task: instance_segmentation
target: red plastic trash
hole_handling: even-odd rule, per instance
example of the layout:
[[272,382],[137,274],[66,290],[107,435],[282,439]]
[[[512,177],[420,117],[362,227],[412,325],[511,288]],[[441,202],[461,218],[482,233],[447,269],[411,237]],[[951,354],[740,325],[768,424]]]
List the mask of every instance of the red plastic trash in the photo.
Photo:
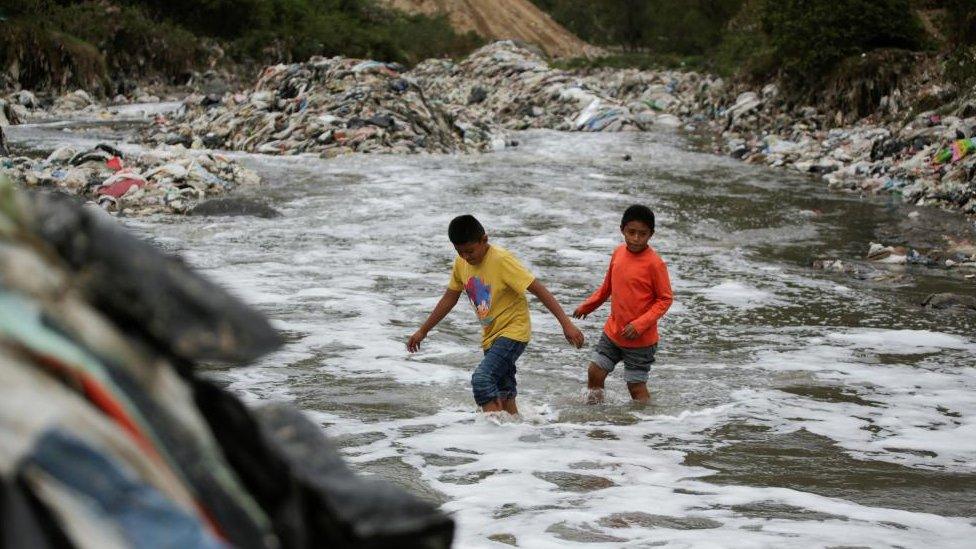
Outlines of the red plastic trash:
[[134,186],[140,188],[146,184],[146,180],[131,178],[123,178],[109,185],[98,188],[96,192],[97,195],[108,195],[116,198],[120,198]]

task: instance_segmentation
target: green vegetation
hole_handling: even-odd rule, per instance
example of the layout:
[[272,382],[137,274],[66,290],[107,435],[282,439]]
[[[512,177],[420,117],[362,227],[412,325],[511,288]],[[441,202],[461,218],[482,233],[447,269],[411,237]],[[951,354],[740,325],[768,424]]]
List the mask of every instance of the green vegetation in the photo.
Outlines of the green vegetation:
[[383,8],[373,0],[126,0],[127,4],[144,6],[157,19],[169,20],[199,35],[218,39],[229,44],[232,55],[261,59],[267,58],[269,52],[273,58],[304,59],[312,55],[340,55],[413,63],[430,56],[463,54],[479,44],[474,35],[456,35],[445,18],[408,15]]
[[785,74],[800,78],[823,75],[844,58],[874,50],[889,48],[912,50],[922,49],[924,43],[922,27],[908,0],[779,0],[765,2],[761,10],[762,30],[769,38],[777,64]]
[[976,45],[976,0],[945,0],[945,22],[943,26],[948,30],[950,44],[956,48]]
[[944,28],[948,29],[948,38],[951,50],[945,61],[945,70],[948,78],[962,89],[971,89],[976,86],[976,0],[947,0]]
[[616,69],[633,68],[641,70],[649,70],[661,68],[702,71],[711,69],[710,61],[703,56],[648,52],[621,52],[599,57],[583,58],[576,58],[553,61],[553,66],[563,69],[581,69],[612,68]]
[[743,0],[532,0],[541,8],[549,12],[554,19],[585,40],[602,46],[619,46],[629,52],[651,51],[655,53],[687,56],[704,55],[720,42],[726,23],[740,10]]
[[844,60],[872,52],[892,49],[916,51],[942,46],[933,36],[928,36],[917,14],[918,9],[945,15],[936,25],[948,42],[959,45],[963,68],[972,66],[964,61],[974,52],[964,46],[976,43],[976,0],[532,0],[562,24],[588,41],[607,47],[615,53],[605,60],[574,60],[565,66],[672,66],[699,67],[722,74],[758,79],[778,75],[799,86],[813,87],[845,65]]
[[373,0],[93,0],[76,2],[61,0],[6,0],[0,14],[0,60],[8,70],[6,77],[29,89],[78,87],[113,93],[110,83],[129,78],[155,78],[172,82],[181,80],[192,70],[206,69],[208,61],[265,63],[303,60],[313,55],[364,57],[411,64],[429,57],[463,55],[481,43],[474,34],[455,34],[445,18],[406,14],[383,8]]

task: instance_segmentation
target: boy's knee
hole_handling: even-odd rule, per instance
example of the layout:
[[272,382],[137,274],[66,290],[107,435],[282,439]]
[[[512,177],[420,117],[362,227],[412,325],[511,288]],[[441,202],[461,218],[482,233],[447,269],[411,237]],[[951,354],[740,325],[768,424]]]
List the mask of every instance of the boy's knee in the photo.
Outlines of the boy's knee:
[[496,383],[492,376],[488,373],[479,368],[475,370],[471,377],[471,384],[473,393],[477,404],[481,405],[497,398],[498,393]]
[[646,383],[638,382],[633,383],[628,383],[627,386],[632,399],[640,401],[645,401],[649,400],[649,392]]
[[487,385],[493,385],[494,381],[491,375],[486,371],[478,367],[471,375],[471,380],[472,386]]
[[596,362],[591,362],[588,367],[588,377],[590,381],[601,382],[605,380],[609,373],[608,371],[600,366]]

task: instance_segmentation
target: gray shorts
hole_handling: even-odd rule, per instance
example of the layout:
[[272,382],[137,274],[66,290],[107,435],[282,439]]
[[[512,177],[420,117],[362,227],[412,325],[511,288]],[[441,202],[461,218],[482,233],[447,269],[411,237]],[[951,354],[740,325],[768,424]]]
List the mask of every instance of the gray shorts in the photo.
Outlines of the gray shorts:
[[591,361],[608,372],[612,372],[620,361],[624,361],[624,380],[628,383],[646,383],[651,365],[655,362],[656,344],[648,347],[630,348],[622,348],[612,341],[604,332],[593,351]]

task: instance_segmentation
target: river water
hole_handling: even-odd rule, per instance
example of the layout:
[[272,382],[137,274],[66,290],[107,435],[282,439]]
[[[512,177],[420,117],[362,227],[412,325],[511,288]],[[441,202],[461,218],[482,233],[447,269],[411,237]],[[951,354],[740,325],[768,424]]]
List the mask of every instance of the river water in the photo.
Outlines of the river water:
[[[870,283],[809,268],[814,256],[862,258],[875,231],[904,219],[894,204],[829,193],[811,179],[693,151],[677,133],[571,134],[536,132],[519,135],[520,147],[493,154],[462,156],[356,156],[333,159],[238,156],[264,176],[268,185],[255,192],[283,212],[281,219],[153,217],[124,223],[193,265],[269,315],[289,341],[281,351],[245,368],[209,371],[249,401],[291,400],[321,424],[355,469],[393,481],[438,504],[457,519],[457,547],[846,547],[973,547],[976,531],[976,354],[973,320],[928,314],[915,305],[929,291],[973,292],[971,280],[893,266],[890,280]],[[649,383],[653,401],[644,408],[630,403],[618,371],[608,379],[606,404],[585,405],[582,391],[590,346],[598,339],[608,305],[578,324],[588,339],[584,350],[570,348],[553,318],[530,296],[534,338],[518,365],[520,421],[499,421],[476,412],[468,381],[479,358],[479,328],[464,299],[412,356],[404,344],[443,292],[454,256],[445,228],[454,215],[473,212],[485,225],[491,242],[507,247],[571,310],[602,281],[611,250],[621,241],[617,228],[622,209],[635,202],[652,206],[659,222],[651,243],[668,264],[677,299],[659,327],[663,337]],[[93,138],[40,128],[11,130],[14,145],[37,148]]]

